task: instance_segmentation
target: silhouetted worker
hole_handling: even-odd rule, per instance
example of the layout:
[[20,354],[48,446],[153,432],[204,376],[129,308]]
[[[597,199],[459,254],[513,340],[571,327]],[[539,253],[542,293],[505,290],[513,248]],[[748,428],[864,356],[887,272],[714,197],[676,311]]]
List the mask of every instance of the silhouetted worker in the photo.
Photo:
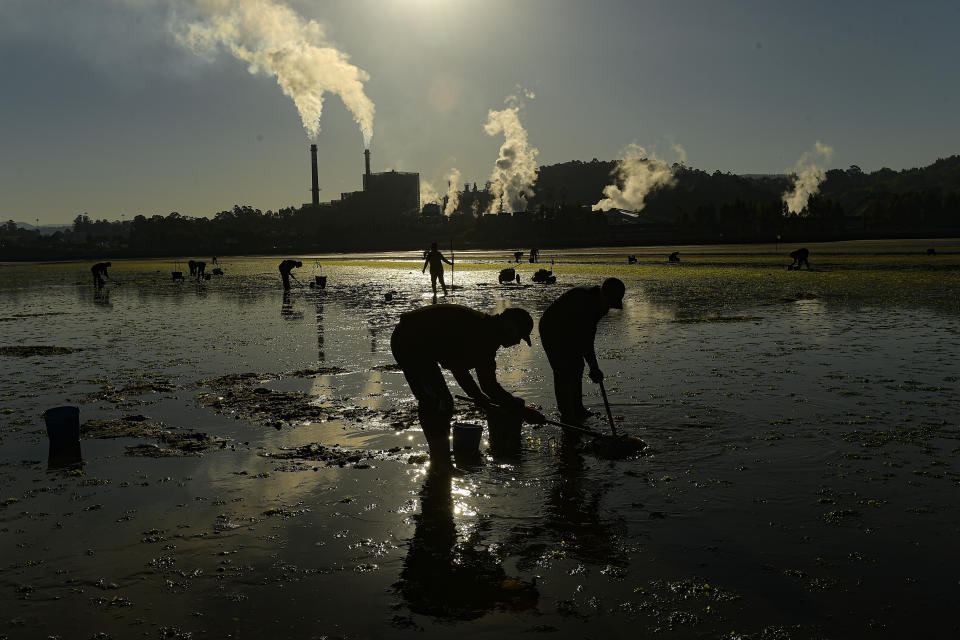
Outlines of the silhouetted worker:
[[515,251],[514,254],[515,261],[516,263],[520,263],[521,259],[522,259],[523,253],[522,251]]
[[302,267],[302,262],[289,259],[282,261],[279,265],[279,271],[282,279],[284,291],[291,289],[289,280],[292,268],[298,268]]
[[926,255],[934,255],[937,253],[936,252],[935,248],[929,248],[927,249],[926,250]]
[[198,282],[202,280],[205,274],[205,270],[206,264],[204,261],[197,261],[195,264],[196,275],[196,279]]
[[544,311],[539,324],[539,330],[544,349],[553,370],[555,394],[558,408],[565,421],[581,421],[591,414],[582,403],[582,380],[585,361],[589,368],[589,377],[596,383],[603,381],[603,374],[598,365],[594,346],[597,324],[610,308],[621,309],[625,286],[618,278],[607,278],[601,286],[573,288],[565,292]]
[[198,263],[193,260],[189,260],[188,263],[189,272],[191,279],[196,277]]
[[680,262],[679,253],[680,252],[676,251],[669,254],[668,259],[669,262],[674,263],[674,262],[678,263]]
[[633,264],[637,263],[637,259],[635,255],[631,254],[627,256],[628,262],[628,264]]
[[[418,416],[433,460],[443,465],[449,465],[450,422],[453,412],[453,399],[442,374],[441,367],[450,370],[463,390],[482,404],[493,403],[501,407],[516,411],[528,422],[543,423],[546,418],[538,411],[526,406],[522,398],[513,396],[501,387],[496,378],[496,356],[498,348],[514,346],[523,340],[529,344],[533,321],[529,313],[519,308],[509,308],[497,315],[486,314],[460,305],[442,304],[423,307],[403,314],[391,337],[391,350],[418,402]],[[479,387],[469,372],[476,368]]]
[[809,252],[808,248],[801,248],[789,253],[789,257],[793,258],[793,263],[787,268],[791,270],[799,270],[804,264],[809,271],[810,267],[808,260]]
[[110,278],[107,269],[112,266],[112,262],[103,262],[95,264],[91,267],[91,271],[95,288],[102,288],[105,283],[104,277]]
[[216,256],[213,256],[211,261],[213,265],[218,265],[218,261]]
[[453,263],[446,259],[438,249],[436,242],[432,242],[430,251],[426,255],[422,273],[426,270],[428,264],[430,268],[431,283],[434,299],[436,299],[437,293],[436,285],[439,278],[444,296],[448,295],[444,280],[444,273],[443,262],[452,265]]

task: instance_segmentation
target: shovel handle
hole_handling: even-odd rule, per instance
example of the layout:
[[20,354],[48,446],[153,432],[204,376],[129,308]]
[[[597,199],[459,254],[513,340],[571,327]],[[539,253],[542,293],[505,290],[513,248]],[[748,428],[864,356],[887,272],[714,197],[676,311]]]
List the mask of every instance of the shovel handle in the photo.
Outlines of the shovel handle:
[[618,435],[615,424],[611,409],[607,396],[603,380],[600,380],[599,387],[601,392],[605,407],[607,416],[609,421],[612,433],[614,436]]

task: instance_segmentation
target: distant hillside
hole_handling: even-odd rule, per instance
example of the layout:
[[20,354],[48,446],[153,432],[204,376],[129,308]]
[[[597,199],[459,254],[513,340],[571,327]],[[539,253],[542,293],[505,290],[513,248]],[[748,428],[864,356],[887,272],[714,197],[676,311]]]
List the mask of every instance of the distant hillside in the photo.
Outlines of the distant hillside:
[[[960,155],[934,161],[930,166],[895,171],[885,168],[866,174],[855,165],[846,170],[834,169],[828,171],[819,193],[810,203],[810,211],[829,207],[831,217],[856,217],[884,226],[923,222],[943,226],[956,226],[960,217]],[[660,218],[667,216],[678,222],[708,207],[720,212],[724,204],[742,206],[748,204],[767,207],[775,205],[792,185],[791,177],[780,174],[735,175],[716,171],[711,174],[695,168],[677,167],[676,172],[677,183],[673,187],[657,190],[648,195],[641,217]],[[591,205],[603,199],[603,188],[611,182],[616,162],[594,160],[589,162],[575,161],[540,167],[531,206]]]
[[41,225],[38,227],[29,223],[23,222],[15,222],[18,228],[33,231],[39,229],[41,235],[51,235],[59,231],[63,231],[72,228],[72,225]]

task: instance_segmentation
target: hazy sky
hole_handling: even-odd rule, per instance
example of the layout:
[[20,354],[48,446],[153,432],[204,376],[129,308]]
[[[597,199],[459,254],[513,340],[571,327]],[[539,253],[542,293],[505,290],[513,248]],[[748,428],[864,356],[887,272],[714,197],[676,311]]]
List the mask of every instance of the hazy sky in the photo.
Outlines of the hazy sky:
[[[615,159],[629,143],[639,144],[668,161],[676,160],[680,144],[691,167],[740,173],[785,173],[819,141],[834,148],[831,168],[859,164],[865,170],[921,166],[960,151],[960,2],[807,1],[467,0],[0,0],[0,218],[46,224],[70,222],[79,212],[106,219],[158,214],[210,215],[239,203],[272,210],[310,201],[309,143],[298,109],[271,74],[255,73],[226,49],[197,53],[176,37],[190,24],[211,25],[234,5],[285,4],[318,33],[368,76],[361,89],[373,104],[372,170],[417,171],[440,192],[452,167],[462,172],[461,182],[483,183],[490,177],[503,137],[484,133],[488,110],[505,108],[505,97],[528,91],[519,114],[541,166],[572,160]],[[318,137],[321,200],[361,188],[363,138],[351,112],[335,93],[326,92]]]

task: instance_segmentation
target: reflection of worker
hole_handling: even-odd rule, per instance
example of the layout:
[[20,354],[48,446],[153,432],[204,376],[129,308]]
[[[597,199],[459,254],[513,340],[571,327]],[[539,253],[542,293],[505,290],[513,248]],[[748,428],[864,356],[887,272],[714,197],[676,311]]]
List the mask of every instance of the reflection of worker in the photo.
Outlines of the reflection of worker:
[[573,288],[565,292],[546,309],[540,321],[539,330],[543,345],[554,373],[554,386],[558,409],[566,421],[581,421],[591,413],[582,404],[582,379],[585,361],[588,366],[591,380],[598,383],[602,381],[603,374],[598,365],[594,346],[597,324],[610,308],[621,308],[625,287],[622,281],[616,278],[608,278],[601,286]]
[[110,278],[107,269],[112,266],[112,262],[103,262],[95,264],[91,267],[91,271],[95,288],[100,288],[104,286],[105,282],[103,278],[105,277]]
[[794,270],[799,270],[804,264],[809,271],[810,267],[808,260],[809,252],[808,248],[801,248],[789,253],[789,257],[793,258],[793,263],[787,269]]
[[453,263],[446,259],[438,249],[436,242],[432,242],[430,251],[426,255],[422,273],[425,271],[428,265],[430,266],[433,297],[436,298],[437,294],[436,284],[439,279],[443,292],[444,296],[448,295],[444,280],[444,273],[443,262],[452,265]]
[[302,267],[302,262],[288,259],[281,262],[279,266],[279,270],[283,283],[284,290],[290,290],[290,283],[289,279],[293,268],[297,268]]
[[[541,413],[526,406],[523,400],[510,394],[500,386],[496,378],[496,353],[499,348],[513,346],[524,340],[529,344],[533,321],[529,313],[521,309],[510,308],[497,315],[490,315],[459,305],[443,304],[423,307],[403,314],[391,337],[391,350],[418,402],[418,416],[433,460],[441,464],[449,465],[449,444],[450,422],[453,412],[453,400],[439,367],[450,370],[461,387],[469,395],[484,404],[492,403],[515,410],[527,421],[541,424],[545,419]],[[476,368],[479,387],[469,372]]]
[[539,595],[535,584],[507,574],[496,554],[479,541],[479,532],[460,542],[454,517],[453,478],[448,471],[432,468],[427,473],[420,494],[420,514],[412,516],[416,524],[397,585],[399,591],[410,610],[415,613],[462,621],[480,618],[490,610],[508,607],[514,611],[535,607]]

